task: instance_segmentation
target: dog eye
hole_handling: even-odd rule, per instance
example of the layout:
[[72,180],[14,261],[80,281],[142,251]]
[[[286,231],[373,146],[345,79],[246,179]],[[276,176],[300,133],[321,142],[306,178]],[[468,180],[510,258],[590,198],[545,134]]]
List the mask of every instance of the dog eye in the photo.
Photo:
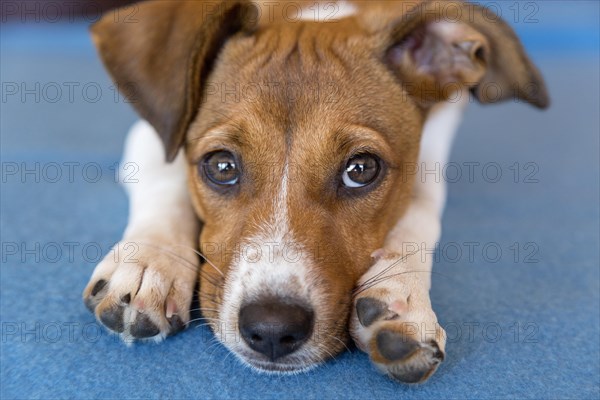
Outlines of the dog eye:
[[342,181],[345,186],[351,188],[356,188],[365,186],[373,182],[379,175],[381,168],[379,159],[375,156],[370,154],[358,154],[349,159],[343,172],[342,177]]
[[204,175],[213,183],[218,185],[229,186],[237,184],[239,180],[239,170],[234,155],[228,151],[217,151],[211,153],[206,156],[201,163],[201,168]]

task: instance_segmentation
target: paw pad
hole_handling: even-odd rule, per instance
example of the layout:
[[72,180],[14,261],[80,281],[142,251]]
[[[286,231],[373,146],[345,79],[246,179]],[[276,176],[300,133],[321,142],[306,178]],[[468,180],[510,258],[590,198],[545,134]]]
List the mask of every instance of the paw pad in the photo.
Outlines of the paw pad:
[[379,332],[375,339],[375,354],[373,354],[377,359],[376,363],[378,367],[392,378],[403,383],[416,383],[423,382],[432,375],[443,360],[444,356],[439,347],[435,341],[423,342],[419,342],[411,338],[400,332],[384,329]]
[[397,332],[386,330],[382,330],[377,334],[376,343],[379,353],[385,358],[390,361],[400,361],[408,358],[420,348],[420,344],[416,341],[405,336]]
[[124,325],[123,321],[124,307],[119,305],[115,306],[101,312],[99,316],[100,321],[107,327],[113,331],[120,333],[124,331]]
[[159,334],[160,330],[151,320],[148,315],[139,313],[130,328],[130,333],[134,338],[139,339],[147,338],[155,336]]
[[387,308],[386,304],[376,299],[369,297],[364,297],[359,299],[356,303],[356,310],[359,321],[363,326],[368,327],[382,316],[386,312]]

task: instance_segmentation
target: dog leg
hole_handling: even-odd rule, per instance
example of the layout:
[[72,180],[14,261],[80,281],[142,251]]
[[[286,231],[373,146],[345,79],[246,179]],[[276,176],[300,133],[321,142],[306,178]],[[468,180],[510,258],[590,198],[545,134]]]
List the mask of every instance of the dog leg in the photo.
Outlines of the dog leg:
[[119,334],[127,342],[139,339],[151,338],[157,341],[184,328],[189,320],[190,306],[197,278],[199,261],[195,250],[199,227],[189,199],[184,155],[182,151],[173,163],[165,163],[162,144],[151,126],[146,121],[140,121],[131,128],[127,138],[124,155],[120,169],[120,180],[129,195],[130,216],[123,238],[97,266],[83,294],[85,304],[108,329]]
[[[441,218],[446,196],[445,183],[439,175],[435,177],[418,175],[415,184],[414,200],[404,216],[387,236],[384,248],[372,253],[376,263],[361,277],[356,290],[350,325],[351,334],[359,348],[368,353],[374,364],[382,371],[394,379],[407,383],[422,382],[434,373],[444,357],[446,335],[432,309],[429,294],[431,282],[432,255],[427,253],[435,248],[441,232]],[[458,126],[466,101],[443,103],[436,106],[431,112],[424,127],[419,166],[419,171],[441,171],[447,160],[455,130]]]

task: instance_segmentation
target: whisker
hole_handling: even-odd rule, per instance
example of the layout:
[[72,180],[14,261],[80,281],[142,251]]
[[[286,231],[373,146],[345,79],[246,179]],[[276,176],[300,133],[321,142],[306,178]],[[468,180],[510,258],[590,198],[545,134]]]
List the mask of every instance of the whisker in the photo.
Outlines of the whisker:
[[198,250],[192,250],[196,253],[201,257],[211,266],[223,277],[225,277],[224,273],[202,253]]
[[398,260],[395,261],[391,264],[378,273],[361,284],[359,287],[365,285],[369,284],[372,281],[376,279],[387,272],[392,268],[402,261],[406,261],[408,257],[417,253],[417,251],[401,256]]
[[450,278],[446,275],[435,271],[427,270],[415,270],[411,271],[405,271],[382,277],[375,282],[373,283],[377,284],[381,282],[394,277],[397,276],[405,274],[414,273],[427,273],[439,275],[448,278]]
[[338,341],[345,347],[347,351],[351,351],[350,350],[346,344],[340,339],[337,337],[333,335],[331,335],[327,333],[324,333],[328,336]]
[[224,366],[226,361],[229,357],[230,356],[234,353],[232,351],[228,351],[228,353],[225,358],[224,358],[222,362],[223,364]]
[[[188,265],[192,267],[195,271],[199,271],[199,275],[209,282],[212,285],[216,287],[221,287],[220,283],[213,280],[210,276],[206,274],[202,275],[202,270],[198,266],[182,257],[178,254],[163,246],[160,246],[153,243],[141,242],[136,242],[136,244],[139,244],[157,249],[172,256],[176,259],[184,262]],[[195,250],[188,246],[179,245],[174,243],[174,246],[178,246],[186,248],[195,251]],[[219,269],[219,273],[223,274],[222,273]]]
[[198,255],[202,258],[211,266],[222,276],[225,277],[224,273],[209,260],[206,256],[206,255],[201,252],[197,249],[189,246],[178,244],[173,244],[173,246],[182,247],[192,251]]
[[[203,324],[199,324],[195,326],[194,327],[194,328],[198,328],[202,327],[207,326],[211,327],[211,324],[209,323],[205,323]],[[198,321],[198,319],[193,320],[196,321]],[[192,322],[191,320],[190,323]]]
[[200,321],[203,321],[207,319],[204,317],[198,317],[200,318],[195,318],[190,320],[189,323]]
[[209,320],[216,321],[220,323],[225,324],[225,321],[222,321],[222,320],[218,318],[207,317],[203,317],[200,319]]
[[[325,348],[325,346],[323,346],[319,345],[318,348],[322,351],[328,354],[331,359],[334,359],[335,357],[334,355]],[[325,358],[321,358],[321,361],[325,361]]]
[[218,312],[221,310],[211,308],[207,308],[199,307],[200,308],[190,309],[189,312],[200,311],[213,311]]
[[192,266],[195,271],[197,268],[195,264],[186,259],[164,246],[161,246],[153,243],[145,242],[140,242],[136,241],[135,243],[141,245],[150,247],[161,250],[162,251],[169,254],[170,255],[177,259],[182,261],[186,264]]
[[361,293],[381,283],[382,282],[392,278],[396,276],[413,273],[427,273],[440,275],[449,278],[449,277],[441,273],[433,271],[427,270],[414,270],[412,271],[405,271],[389,275],[382,277],[375,281],[371,282],[371,284],[365,287],[361,286],[356,288],[352,296],[355,297]]
[[208,352],[208,350],[214,347],[213,351],[208,355],[211,357],[212,357],[214,352],[217,348],[218,350],[218,346],[220,343],[219,341],[215,339],[215,343],[212,344],[205,349],[206,352]]
[[[200,276],[210,283],[216,287],[220,287],[219,282],[215,282],[209,275],[202,275],[202,270],[197,266],[188,260],[170,250],[170,249],[163,246],[157,245],[153,243],[143,242],[137,242],[135,243],[158,249],[168,254],[190,266],[195,270],[199,271]],[[204,256],[199,254],[222,275],[224,274],[215,266]],[[173,244],[173,246],[177,246],[192,250],[197,253],[199,253],[194,249],[188,246],[181,245],[177,244]]]

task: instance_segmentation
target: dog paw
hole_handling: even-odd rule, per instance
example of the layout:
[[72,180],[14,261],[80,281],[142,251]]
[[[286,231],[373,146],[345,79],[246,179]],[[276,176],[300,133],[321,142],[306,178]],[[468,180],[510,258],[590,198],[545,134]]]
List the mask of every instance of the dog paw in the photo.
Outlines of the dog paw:
[[185,328],[190,318],[190,307],[197,278],[198,261],[193,251],[186,248],[182,249],[172,245],[160,245],[150,242],[133,240],[118,243],[113,249],[97,266],[83,294],[84,303],[95,315],[99,322],[111,331],[120,335],[123,340],[128,343],[143,339],[158,341]]
[[445,333],[438,323],[430,303],[427,283],[423,284],[406,274],[399,279],[388,280],[365,290],[359,290],[354,299],[354,305],[350,321],[350,333],[358,347],[367,353],[374,364],[379,370],[393,379],[405,383],[417,383],[424,382],[433,374],[444,359]]

